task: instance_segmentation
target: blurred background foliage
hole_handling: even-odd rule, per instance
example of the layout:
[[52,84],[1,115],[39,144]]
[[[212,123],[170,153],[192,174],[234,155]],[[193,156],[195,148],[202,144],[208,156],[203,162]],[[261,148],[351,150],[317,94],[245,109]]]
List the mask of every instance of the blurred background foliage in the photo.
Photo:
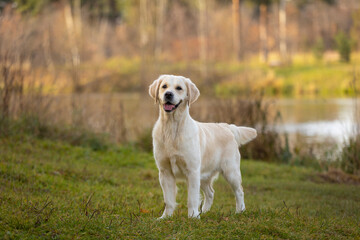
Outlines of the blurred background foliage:
[[[329,152],[320,156],[314,153],[313,147],[299,146],[303,143],[273,129],[273,125],[284,121],[276,108],[276,99],[357,97],[360,86],[357,67],[360,63],[360,2],[355,0],[258,0],[254,1],[244,0],[101,0],[97,1],[85,0],[0,0],[0,135],[5,137],[19,131],[41,137],[60,139],[71,142],[75,145],[90,145],[97,149],[106,149],[104,137],[115,143],[136,143],[141,148],[151,152],[151,128],[157,116],[157,111],[147,94],[148,85],[161,74],[167,73],[187,76],[193,80],[201,90],[203,100],[191,106],[194,118],[203,121],[222,121],[257,127],[260,134],[256,141],[242,151],[245,157],[269,161],[305,164],[316,158],[327,161]],[[355,137],[345,145],[346,151],[337,159],[351,158],[349,172],[356,173],[353,166],[358,166],[359,137]],[[324,144],[328,150],[334,145]],[[353,121],[359,125],[359,116]],[[93,134],[99,134],[99,142]]]

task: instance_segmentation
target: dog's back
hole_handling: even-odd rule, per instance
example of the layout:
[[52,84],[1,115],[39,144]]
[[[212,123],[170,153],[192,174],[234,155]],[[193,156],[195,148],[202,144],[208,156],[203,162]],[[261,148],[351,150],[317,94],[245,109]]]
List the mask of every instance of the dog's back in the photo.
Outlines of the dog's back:
[[225,159],[234,158],[234,155],[238,155],[238,147],[248,142],[256,137],[256,130],[252,128],[238,127],[234,125],[230,125],[226,123],[203,123],[197,122],[198,127],[199,131],[200,146],[202,158],[201,170],[202,174],[208,175],[208,174],[212,175],[212,172],[220,169],[222,163],[221,162]]
[[239,127],[233,124],[231,124],[221,123],[222,126],[226,128],[230,129],[235,138],[235,139],[239,146],[243,145],[249,142],[255,138],[256,138],[257,134],[257,132],[254,128],[244,127]]
[[[254,128],[244,127],[239,127],[233,124],[221,123],[205,123],[197,122],[199,127],[200,133],[204,135],[204,139],[210,140],[211,139],[216,138],[215,140],[217,144],[226,144],[228,141],[235,140],[238,146],[244,145],[252,140],[257,137],[257,132]],[[199,138],[202,139],[202,137]]]

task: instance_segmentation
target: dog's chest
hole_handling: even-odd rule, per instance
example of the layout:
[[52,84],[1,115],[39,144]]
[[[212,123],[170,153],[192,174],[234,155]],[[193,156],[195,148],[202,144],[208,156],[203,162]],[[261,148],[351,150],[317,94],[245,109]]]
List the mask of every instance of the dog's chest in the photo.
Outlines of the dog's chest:
[[184,159],[178,156],[177,156],[170,158],[171,169],[175,177],[179,179],[179,178],[183,178],[186,176],[187,176],[188,171]]
[[164,144],[162,150],[163,148],[163,154],[165,154],[165,158],[169,160],[170,162],[171,169],[175,177],[179,179],[184,178],[188,175],[188,161],[190,160],[188,154],[183,153],[187,153],[186,146],[181,142],[173,141],[169,141]]
[[172,131],[174,130],[172,129],[167,130],[163,129],[162,130],[158,136],[155,140],[156,144],[156,151],[161,152],[162,159],[168,159],[170,162],[171,169],[173,173],[176,178],[184,178],[187,174],[186,154],[184,154],[188,152],[189,146],[188,147],[189,142],[184,140],[181,133]]
[[176,155],[181,152],[183,152],[184,148],[186,148],[186,143],[183,138],[184,134],[184,129],[181,129],[177,126],[174,127],[170,125],[171,126],[164,126],[160,128],[157,129],[157,133],[154,135],[158,137],[154,140],[161,144],[162,151],[165,151],[169,158],[172,155]]

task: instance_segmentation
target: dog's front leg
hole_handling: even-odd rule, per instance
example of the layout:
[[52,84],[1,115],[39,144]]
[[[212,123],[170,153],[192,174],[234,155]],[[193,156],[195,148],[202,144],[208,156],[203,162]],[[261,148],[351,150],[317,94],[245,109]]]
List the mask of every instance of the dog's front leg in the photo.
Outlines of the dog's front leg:
[[189,171],[187,178],[188,192],[188,217],[196,218],[200,218],[200,214],[198,208],[199,208],[200,194],[200,166],[199,169]]
[[165,209],[162,216],[159,218],[161,219],[172,215],[175,209],[176,205],[176,183],[175,178],[173,174],[170,169],[169,169],[163,168],[165,169],[159,169],[159,176],[160,184],[162,188],[165,205]]

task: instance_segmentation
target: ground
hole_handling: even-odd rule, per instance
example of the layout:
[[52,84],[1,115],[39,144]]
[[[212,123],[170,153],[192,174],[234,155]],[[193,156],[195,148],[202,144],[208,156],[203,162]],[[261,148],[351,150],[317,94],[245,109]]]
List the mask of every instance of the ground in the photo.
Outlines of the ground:
[[164,206],[156,168],[151,154],[141,152],[132,147],[123,147],[113,146],[105,150],[95,151],[88,147],[75,147],[63,142],[41,139],[25,135],[0,138],[0,239],[91,239],[95,238],[126,239],[256,239],[360,239],[360,186],[324,183],[316,177],[317,173],[314,169],[283,165],[279,165],[247,160],[242,161],[241,166],[247,211],[241,214],[235,214],[235,199],[229,186],[221,176],[215,184],[215,200],[211,211],[202,215],[200,220],[188,219],[186,207],[186,188],[184,183],[178,183],[178,209],[173,217],[160,221],[155,219],[161,215]]

